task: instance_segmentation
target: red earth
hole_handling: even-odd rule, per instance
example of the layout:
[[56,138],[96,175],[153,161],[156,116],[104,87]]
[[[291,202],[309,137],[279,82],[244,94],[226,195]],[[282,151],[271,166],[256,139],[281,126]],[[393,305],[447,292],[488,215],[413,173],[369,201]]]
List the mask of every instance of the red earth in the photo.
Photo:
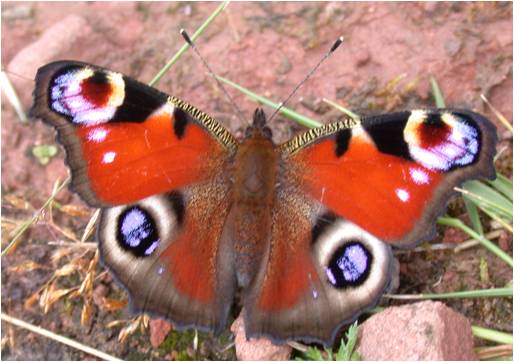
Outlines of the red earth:
[[[490,117],[497,125],[500,137],[498,149],[503,151],[496,165],[506,176],[512,173],[512,136],[480,99],[482,93],[512,124],[512,4],[507,2],[481,3],[415,3],[270,2],[266,3],[233,3],[212,23],[197,41],[198,47],[215,72],[255,92],[278,102],[284,99],[341,34],[345,39],[343,45],[321,67],[290,101],[288,107],[323,123],[340,115],[320,100],[326,97],[360,114],[434,106],[429,80],[432,75],[438,80],[448,106],[474,109]],[[67,2],[57,3],[3,2],[2,7],[2,70],[6,70],[26,108],[30,107],[34,76],[38,67],[53,60],[75,59],[100,65],[148,82],[183,44],[179,29],[185,28],[192,34],[216,8],[219,3],[109,2]],[[117,338],[120,327],[108,328],[110,321],[128,318],[123,310],[107,311],[104,298],[125,299],[124,291],[97,265],[89,318],[83,326],[80,322],[85,297],[61,298],[45,314],[38,303],[26,303],[63,266],[72,262],[82,267],[53,283],[56,289],[72,288],[82,282],[95,249],[57,246],[47,241],[70,241],[81,236],[92,213],[78,197],[65,190],[57,195],[58,204],[24,234],[16,250],[2,259],[2,311],[124,359],[176,358],[233,359],[233,349],[223,349],[232,340],[229,331],[219,340],[202,334],[198,351],[191,350],[191,333],[173,337],[166,348],[154,349],[149,345],[147,332],[132,334],[126,343],[118,343]],[[44,166],[32,152],[34,146],[54,144],[54,132],[40,123],[21,123],[6,97],[2,97],[2,249],[10,240],[9,233],[41,207],[51,194],[54,183],[67,176],[62,150]],[[502,286],[512,279],[512,271],[483,249],[477,248],[458,254],[440,252],[412,253],[401,256],[401,293],[437,292]],[[239,137],[247,124],[236,117],[236,112],[191,51],[185,53],[156,86],[160,89],[195,105],[221,121]],[[90,356],[2,322],[2,359],[90,359]],[[446,303],[472,319],[472,324],[512,332],[512,303],[503,299],[468,300]],[[271,126],[277,143],[286,140],[302,128],[279,116]],[[227,88],[248,120],[257,105],[238,92]],[[478,278],[481,257],[488,261],[490,278],[487,282]],[[511,234],[502,236],[505,250],[512,252]],[[466,236],[444,231],[449,240],[465,240]],[[459,202],[454,202],[453,213],[460,214]],[[61,30],[51,29],[60,22]]]

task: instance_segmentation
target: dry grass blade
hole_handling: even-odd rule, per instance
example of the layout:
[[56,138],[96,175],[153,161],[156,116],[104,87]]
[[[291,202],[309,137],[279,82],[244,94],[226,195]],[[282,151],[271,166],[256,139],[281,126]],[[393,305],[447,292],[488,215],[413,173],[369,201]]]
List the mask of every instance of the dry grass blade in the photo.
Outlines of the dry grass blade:
[[73,262],[68,263],[54,272],[54,276],[58,277],[67,276],[79,271],[83,270],[83,266],[80,263],[71,261]]
[[16,318],[7,315],[3,313],[0,314],[2,320],[32,332],[66,345],[81,351],[87,353],[100,359],[108,361],[122,361],[122,360],[103,352],[93,348],[85,345],[66,337],[59,335],[40,327],[31,324]]
[[92,216],[87,224],[83,234],[81,238],[80,242],[83,243],[90,237],[95,229],[96,224],[100,213],[100,209],[97,209]]
[[72,177],[68,177],[62,184],[55,188],[51,196],[47,200],[43,206],[36,212],[34,214],[31,218],[27,220],[17,229],[15,234],[13,238],[9,244],[1,251],[1,256],[7,255],[6,254],[15,250],[21,237],[24,233],[30,226],[36,222],[36,221],[47,207],[51,204],[57,195],[70,181]]
[[55,284],[56,283],[52,283],[49,287],[44,290],[40,298],[40,305],[43,310],[44,314],[48,313],[51,306],[60,299],[69,294],[77,290],[77,287],[70,288],[64,289],[56,289]]
[[502,345],[488,347],[482,347],[475,349],[478,356],[479,360],[486,360],[497,359],[503,357],[512,357],[513,353],[513,348],[512,344],[506,344]]
[[[128,337],[135,333],[139,328],[141,333],[144,333],[144,330],[148,328],[150,318],[147,314],[142,314],[129,321],[129,324],[123,328],[120,332],[118,336],[118,341],[122,343],[126,341]],[[112,327],[123,323],[127,321],[114,321],[107,326]]]
[[102,300],[102,309],[105,311],[109,311],[109,312],[123,309],[127,306],[128,302],[125,298],[125,300],[120,300],[103,297]]
[[70,216],[78,217],[82,217],[86,216],[90,214],[90,209],[88,208],[76,205],[68,204],[70,205],[63,205],[59,210],[64,213]]
[[79,294],[83,294],[92,295],[93,289],[93,285],[95,278],[96,271],[96,267],[98,263],[99,257],[99,253],[97,249],[92,260],[90,261],[86,275],[79,289]]
[[85,300],[81,313],[81,325],[85,326],[90,325],[93,308],[91,300],[89,298]]
[[37,291],[27,298],[25,299],[24,303],[24,307],[26,310],[30,310],[39,300],[40,296],[40,290]]
[[136,320],[132,320],[130,324],[122,329],[119,333],[118,337],[118,341],[121,343],[125,343],[129,336],[130,336],[136,332],[139,327],[140,323],[137,317]]
[[509,121],[504,117],[502,113],[497,110],[488,100],[483,93],[480,96],[482,100],[486,103],[503,125],[511,132],[513,132],[513,128]]
[[13,272],[18,273],[23,272],[21,273],[32,271],[38,269],[49,269],[49,267],[42,265],[30,260],[27,260],[18,265],[8,268],[9,272]]
[[74,242],[58,241],[50,241],[49,240],[48,245],[55,246],[66,247],[66,249],[61,249],[63,250],[55,253],[59,255],[60,255],[61,251],[63,253],[69,253],[73,250],[71,249],[80,248],[90,250],[94,250],[98,247],[96,242],[84,242],[78,243]]
[[33,210],[33,208],[31,204],[23,198],[19,196],[10,194],[12,195],[5,195],[4,200],[15,208],[19,210]]
[[47,224],[50,226],[54,229],[59,233],[63,235],[64,237],[77,243],[79,243],[79,241],[74,232],[70,229],[66,227],[61,227],[57,225],[52,221]]
[[15,90],[6,73],[2,71],[0,74],[0,84],[2,91],[2,93],[6,96],[10,103],[13,107],[18,117],[22,123],[28,123],[28,119],[27,115],[19,98]]

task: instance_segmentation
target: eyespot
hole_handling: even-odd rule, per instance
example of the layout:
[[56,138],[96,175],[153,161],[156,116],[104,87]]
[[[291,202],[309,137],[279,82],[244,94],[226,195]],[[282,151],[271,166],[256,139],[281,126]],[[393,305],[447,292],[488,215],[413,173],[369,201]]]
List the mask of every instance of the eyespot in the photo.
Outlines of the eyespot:
[[480,133],[478,128],[470,122],[459,115],[448,112],[438,113],[422,111],[413,111],[404,130],[404,138],[408,145],[410,156],[420,164],[431,170],[438,171],[448,171],[455,167],[459,167],[466,166],[475,162],[478,156],[480,147]]
[[123,102],[125,95],[125,84],[122,75],[118,73],[108,71],[94,70],[88,67],[83,67],[73,66],[64,68],[54,76],[49,85],[49,107],[54,111],[64,116],[72,122],[77,124],[94,125],[107,122],[112,119],[118,108]]
[[114,207],[102,210],[98,233],[100,253],[103,259],[113,265],[129,265],[136,259],[152,258],[161,254],[169,245],[181,227],[185,217],[184,199],[181,193],[177,192],[170,193],[153,196],[142,200],[135,204]]
[[339,298],[350,293],[357,295],[361,293],[365,294],[371,291],[383,291],[389,280],[392,257],[390,247],[386,244],[355,224],[340,218],[329,212],[320,216],[316,223],[315,232],[313,231],[312,249],[319,264],[320,278],[325,280],[326,284],[335,296]]
[[367,278],[369,274],[373,260],[372,254],[368,250],[365,245],[357,241],[353,241],[342,245],[335,250],[330,258],[327,266],[324,267],[328,282],[337,288],[344,288],[348,286],[354,286],[362,284]]
[[119,215],[117,222],[117,240],[120,247],[138,257],[143,257],[151,255],[158,247],[160,243],[159,235],[156,224],[151,214],[143,208],[138,206],[134,206],[128,208]]

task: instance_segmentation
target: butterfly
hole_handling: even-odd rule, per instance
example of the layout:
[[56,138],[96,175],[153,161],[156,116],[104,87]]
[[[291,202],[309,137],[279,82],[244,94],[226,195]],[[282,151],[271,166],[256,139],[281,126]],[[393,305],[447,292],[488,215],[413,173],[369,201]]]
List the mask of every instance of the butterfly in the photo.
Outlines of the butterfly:
[[217,332],[224,331],[236,298],[243,307],[247,337],[266,336],[277,342],[294,339],[332,344],[339,328],[376,304],[391,283],[394,261],[391,247],[409,247],[434,236],[435,218],[442,213],[454,187],[467,179],[479,177],[494,178],[495,128],[484,116],[465,109],[415,110],[365,117],[357,121],[345,119],[303,132],[283,144],[275,145],[262,108],[257,110],[242,140],[237,140],[222,124],[190,104],[116,72],[78,61],[57,61],[38,69],[31,115],[56,128],[72,177],[71,187],[89,206],[102,208],[97,235],[102,261],[129,292],[132,310],[164,316],[180,328],[192,327]]

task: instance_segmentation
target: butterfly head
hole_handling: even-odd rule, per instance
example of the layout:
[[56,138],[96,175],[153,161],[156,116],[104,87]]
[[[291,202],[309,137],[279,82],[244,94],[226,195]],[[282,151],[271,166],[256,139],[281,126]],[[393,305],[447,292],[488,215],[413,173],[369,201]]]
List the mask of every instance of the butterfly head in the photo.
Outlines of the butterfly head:
[[272,132],[270,128],[266,126],[266,116],[262,108],[257,108],[254,113],[253,120],[253,124],[246,129],[245,134],[246,139],[253,137],[262,137],[271,140],[272,138]]

